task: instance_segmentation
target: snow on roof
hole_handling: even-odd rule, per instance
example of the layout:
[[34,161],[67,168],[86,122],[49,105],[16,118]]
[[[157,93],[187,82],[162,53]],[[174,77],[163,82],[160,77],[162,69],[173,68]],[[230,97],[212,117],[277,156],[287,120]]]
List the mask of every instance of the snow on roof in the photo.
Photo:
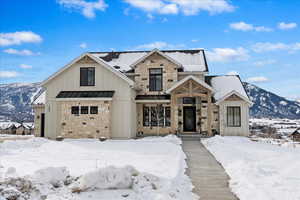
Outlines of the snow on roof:
[[23,126],[28,129],[33,129],[34,127],[34,123],[32,122],[25,122],[27,123],[23,123]]
[[[164,50],[160,52],[176,61],[182,65],[185,71],[208,71],[207,66],[205,55],[203,50]],[[104,62],[112,67],[120,67],[120,71],[127,71],[131,69],[131,65],[151,52],[152,51],[124,51],[120,52],[91,52],[93,55],[98,57],[104,61]]]
[[32,104],[34,105],[38,105],[45,104],[46,92],[47,91],[42,91],[44,92],[40,93],[38,97],[36,97]]
[[239,77],[234,75],[227,75],[223,76],[212,76],[210,82],[215,91],[214,96],[215,100],[217,101],[221,99],[228,94],[233,91],[235,91],[250,101],[241,82]]
[[12,125],[16,125],[14,126],[18,128],[21,124],[20,124],[16,122],[0,122],[0,129],[6,129],[12,126]]

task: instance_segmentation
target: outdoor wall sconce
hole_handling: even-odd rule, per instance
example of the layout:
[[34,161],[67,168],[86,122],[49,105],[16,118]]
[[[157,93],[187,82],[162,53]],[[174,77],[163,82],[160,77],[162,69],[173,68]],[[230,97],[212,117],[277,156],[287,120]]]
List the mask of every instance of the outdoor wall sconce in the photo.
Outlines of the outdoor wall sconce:
[[182,110],[180,109],[178,109],[178,116],[181,116],[182,112]]

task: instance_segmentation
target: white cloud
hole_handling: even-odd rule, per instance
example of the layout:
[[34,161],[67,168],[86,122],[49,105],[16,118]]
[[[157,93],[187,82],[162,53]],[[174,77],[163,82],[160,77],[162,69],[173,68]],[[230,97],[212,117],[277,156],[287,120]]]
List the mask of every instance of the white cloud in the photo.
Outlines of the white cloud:
[[241,47],[235,49],[231,48],[215,48],[211,51],[207,51],[206,53],[208,57],[209,60],[213,62],[226,62],[239,61],[243,61],[248,60],[250,56],[249,57],[248,50],[247,50]]
[[4,33],[0,33],[0,46],[21,45],[19,44],[26,43],[38,43],[42,41],[42,37],[39,35],[30,31],[19,31],[21,32]]
[[57,2],[67,8],[75,9],[76,10],[80,10],[81,14],[88,18],[93,18],[97,15],[94,13],[98,10],[101,11],[105,11],[105,10],[108,6],[104,1],[104,0],[93,1],[79,0],[57,0]]
[[263,60],[257,61],[253,63],[254,65],[259,67],[267,65],[274,64],[276,63],[276,60],[270,59],[266,60]]
[[147,17],[149,20],[153,20],[154,18],[155,17],[151,14],[149,13],[148,12]]
[[83,49],[87,48],[87,44],[84,42],[80,44],[79,47]]
[[238,75],[240,74],[236,71],[230,71],[225,75]]
[[23,69],[31,69],[33,67],[31,65],[23,64],[22,63],[19,67]]
[[41,53],[35,53],[30,50],[25,49],[21,50],[14,49],[12,48],[8,48],[10,49],[6,49],[2,51],[9,54],[12,54],[26,56],[38,55]]
[[14,71],[0,71],[0,78],[12,78],[16,77],[20,75],[18,72]]
[[230,12],[234,10],[234,6],[231,5],[229,1],[225,0],[170,0],[123,0],[127,3],[134,7],[141,9],[146,12],[149,12],[161,14],[177,14],[181,12],[185,15],[196,15],[201,11],[206,11],[212,14],[220,13],[225,12]]
[[247,24],[247,23],[241,21],[241,22],[232,23],[228,26],[232,29],[242,31],[250,31],[265,32],[269,32],[273,31],[273,29],[263,26],[255,26],[251,24]]
[[289,23],[282,22],[278,23],[278,28],[282,30],[286,30],[296,28],[297,26],[297,24],[295,23]]
[[200,41],[197,39],[193,39],[192,38],[191,42],[195,43]]
[[269,79],[263,76],[259,76],[255,77],[251,77],[245,80],[248,82],[254,83],[265,82],[269,81]]
[[277,43],[264,42],[260,42],[253,45],[251,46],[252,50],[258,53],[265,52],[275,51],[282,50],[287,50],[291,52],[295,51],[300,50],[300,43],[297,43],[287,44],[279,42]]
[[155,49],[172,49],[181,48],[185,46],[182,44],[175,45],[166,43],[167,42],[156,41],[156,42],[145,44],[140,45],[135,47],[134,49],[138,49],[137,50],[141,49],[145,49],[149,50],[157,48]]

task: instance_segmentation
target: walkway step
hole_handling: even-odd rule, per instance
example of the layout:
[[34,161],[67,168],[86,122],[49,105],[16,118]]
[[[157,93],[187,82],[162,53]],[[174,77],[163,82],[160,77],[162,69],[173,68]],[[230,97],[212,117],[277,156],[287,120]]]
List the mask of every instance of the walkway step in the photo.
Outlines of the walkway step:
[[239,200],[231,191],[228,185],[229,177],[226,173],[223,167],[218,163],[214,157],[204,146],[200,141],[200,139],[196,140],[187,140],[183,139],[182,147],[187,157],[187,163],[189,168],[187,170],[187,174],[191,179],[194,186],[193,192],[199,196],[201,200]]

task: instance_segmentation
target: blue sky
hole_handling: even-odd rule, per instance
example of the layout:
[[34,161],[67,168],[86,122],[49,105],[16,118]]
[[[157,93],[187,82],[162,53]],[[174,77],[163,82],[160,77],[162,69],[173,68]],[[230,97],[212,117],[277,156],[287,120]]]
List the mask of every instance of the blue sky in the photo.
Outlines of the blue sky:
[[300,1],[286,0],[209,0],[205,1],[197,0],[59,0],[45,0],[41,1],[31,0],[22,1],[16,0],[2,0],[0,10],[0,83],[25,82],[37,82],[43,80],[82,53],[88,51],[137,50],[157,48],[164,49],[185,49],[204,48],[207,54],[211,74],[233,74],[238,73],[243,79],[283,96],[291,98],[300,98],[300,14],[299,10]]

